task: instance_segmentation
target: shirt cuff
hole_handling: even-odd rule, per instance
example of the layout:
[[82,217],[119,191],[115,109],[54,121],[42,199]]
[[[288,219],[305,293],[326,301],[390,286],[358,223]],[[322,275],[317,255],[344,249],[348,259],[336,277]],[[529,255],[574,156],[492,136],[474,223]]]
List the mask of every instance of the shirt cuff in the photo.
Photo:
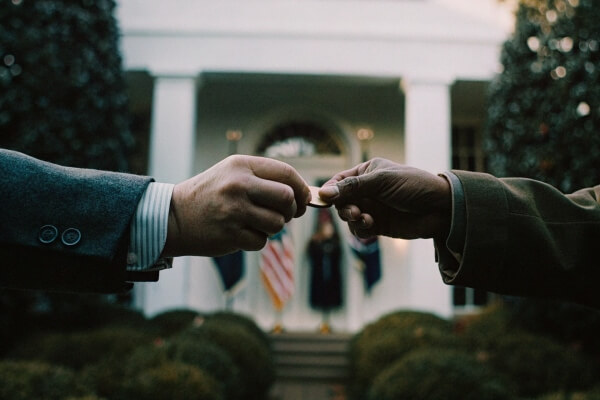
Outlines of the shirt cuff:
[[466,231],[466,207],[464,191],[461,183],[457,176],[451,172],[447,172],[439,175],[441,175],[447,179],[451,187],[452,197],[452,214],[450,231],[445,243],[437,244],[438,250],[437,254],[439,266],[442,273],[446,279],[451,279],[457,274],[459,265],[462,261],[464,250]]
[[172,258],[160,258],[166,241],[170,203],[174,186],[173,184],[151,182],[139,202],[130,227],[130,243],[127,258],[127,271],[154,271],[172,267]]

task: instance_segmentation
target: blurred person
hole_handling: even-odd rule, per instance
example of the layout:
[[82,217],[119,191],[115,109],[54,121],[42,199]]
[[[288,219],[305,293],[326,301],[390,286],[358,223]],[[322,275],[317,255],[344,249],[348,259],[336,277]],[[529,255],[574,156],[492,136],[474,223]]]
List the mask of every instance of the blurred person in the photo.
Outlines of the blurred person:
[[157,280],[159,270],[171,267],[172,257],[188,255],[203,256],[218,256],[238,250],[258,250],[264,246],[268,236],[281,230],[285,222],[304,213],[311,196],[307,184],[290,165],[272,159],[250,156],[230,156],[202,173],[175,185],[155,182],[152,177],[87,169],[64,167],[39,160],[17,152],[0,149],[0,184],[2,188],[1,206],[0,255],[2,261],[0,283],[2,287],[103,293],[120,292],[131,288],[133,281]]
[[477,288],[503,294],[555,298],[600,308],[600,296],[596,294],[595,284],[600,278],[600,268],[597,251],[600,240],[600,185],[580,190],[566,195],[548,184],[525,178],[499,178],[483,173],[454,170],[437,175],[380,158],[376,158],[336,174],[318,190],[320,198],[335,205],[341,218],[347,222],[352,232],[359,237],[379,235],[406,239],[433,238],[436,258],[443,281],[448,284]]

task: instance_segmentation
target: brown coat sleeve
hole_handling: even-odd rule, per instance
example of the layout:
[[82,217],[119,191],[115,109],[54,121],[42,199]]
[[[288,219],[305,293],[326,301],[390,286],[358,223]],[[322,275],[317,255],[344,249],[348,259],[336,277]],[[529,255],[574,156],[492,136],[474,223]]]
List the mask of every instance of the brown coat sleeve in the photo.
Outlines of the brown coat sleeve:
[[[453,267],[440,265],[445,283],[478,288],[504,294],[558,298],[600,308],[600,295],[595,287],[600,278],[600,186],[583,189],[567,196],[551,186],[538,181],[520,178],[507,178],[499,179],[487,174],[459,171],[453,171],[459,179],[464,191],[466,214],[465,228],[466,234],[460,262]],[[453,268],[455,273],[447,274]]]

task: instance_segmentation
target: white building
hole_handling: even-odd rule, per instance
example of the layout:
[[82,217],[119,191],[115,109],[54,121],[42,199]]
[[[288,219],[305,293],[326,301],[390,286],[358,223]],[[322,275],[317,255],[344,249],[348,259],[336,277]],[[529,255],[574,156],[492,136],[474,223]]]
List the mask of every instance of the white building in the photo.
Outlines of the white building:
[[[320,153],[281,158],[294,166],[311,183],[361,162],[361,145],[355,133],[363,127],[375,134],[363,147],[369,154],[416,166],[435,173],[449,169],[453,164],[462,168],[481,168],[482,158],[478,140],[485,114],[485,86],[499,70],[499,50],[510,29],[511,13],[494,0],[283,0],[120,0],[117,15],[122,33],[122,46],[125,68],[129,73],[134,113],[149,116],[149,172],[160,181],[177,182],[202,171],[229,155],[230,147],[225,134],[232,129],[244,133],[236,148],[242,154],[256,154],[273,132],[295,129],[298,136],[308,132],[334,142],[340,154]],[[383,278],[368,296],[364,291],[362,277],[348,248],[344,253],[343,272],[344,306],[330,315],[333,330],[354,332],[383,313],[404,308],[428,311],[447,317],[458,311],[453,305],[452,288],[443,285],[434,260],[434,249],[430,240],[409,241],[381,239]],[[211,258],[178,258],[172,270],[162,272],[159,283],[136,285],[135,303],[149,315],[173,308],[192,308],[208,312],[225,308],[226,299]],[[322,316],[308,306],[309,264],[304,250],[315,224],[313,210],[291,226],[296,247],[295,294],[280,316],[287,330],[315,330]],[[275,312],[259,278],[258,253],[246,253],[246,280],[231,302],[233,310],[252,315],[265,329],[276,322]]]

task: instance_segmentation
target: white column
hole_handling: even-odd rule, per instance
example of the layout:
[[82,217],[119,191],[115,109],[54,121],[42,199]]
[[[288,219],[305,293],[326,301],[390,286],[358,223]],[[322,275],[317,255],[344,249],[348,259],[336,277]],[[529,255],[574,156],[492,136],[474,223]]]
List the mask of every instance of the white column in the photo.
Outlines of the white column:
[[[149,174],[160,182],[177,183],[192,176],[194,172],[194,161],[196,126],[196,116],[197,76],[189,74],[183,75],[163,75],[155,74],[152,114],[149,162]],[[136,284],[136,305],[142,308],[146,314],[151,315],[168,309],[186,307],[189,301],[189,291],[190,257],[181,257],[174,260],[172,269],[161,271],[159,283],[150,283]]]
[[[408,80],[403,83],[405,91],[405,163],[434,173],[446,171],[451,167],[451,129],[450,80]],[[410,241],[408,249],[408,260],[410,271],[410,307],[439,314],[443,316],[450,316],[452,312],[451,289],[442,282],[434,256],[434,248],[433,243],[431,239]]]

